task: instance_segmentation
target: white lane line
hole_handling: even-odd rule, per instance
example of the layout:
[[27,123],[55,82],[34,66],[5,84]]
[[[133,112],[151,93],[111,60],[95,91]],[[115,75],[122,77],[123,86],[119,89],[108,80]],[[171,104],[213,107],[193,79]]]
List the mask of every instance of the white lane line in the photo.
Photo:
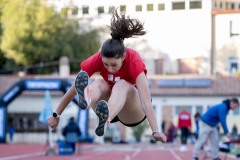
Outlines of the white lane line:
[[131,159],[132,159],[138,155],[138,154],[143,150],[139,149],[137,150],[131,155]]
[[20,159],[33,157],[45,155],[45,152],[40,152],[36,153],[26,154],[21,155],[11,156],[3,158],[0,158],[0,160],[15,160]]
[[182,160],[174,151],[173,149],[170,149],[170,153],[173,155],[176,160]]

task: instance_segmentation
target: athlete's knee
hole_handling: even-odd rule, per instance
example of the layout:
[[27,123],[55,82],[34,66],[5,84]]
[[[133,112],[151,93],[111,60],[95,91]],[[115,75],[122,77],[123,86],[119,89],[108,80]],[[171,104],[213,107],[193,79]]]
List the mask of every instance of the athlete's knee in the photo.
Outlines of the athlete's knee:
[[101,99],[107,97],[108,97],[108,96],[110,93],[110,89],[108,85],[104,80],[100,79],[97,79],[93,81],[90,86],[91,98],[91,107],[95,107],[96,103]]

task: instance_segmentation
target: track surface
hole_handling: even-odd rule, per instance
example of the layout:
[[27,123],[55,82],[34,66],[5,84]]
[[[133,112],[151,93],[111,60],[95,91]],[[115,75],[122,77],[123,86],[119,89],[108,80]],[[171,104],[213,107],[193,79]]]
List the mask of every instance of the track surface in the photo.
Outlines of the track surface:
[[[77,159],[86,160],[192,160],[192,151],[193,145],[188,145],[188,151],[184,152],[179,152],[179,146],[172,144],[164,144],[158,143],[156,144],[80,144],[80,153],[77,155],[50,155],[46,156],[46,152],[48,151],[48,147],[43,145],[35,144],[0,144],[0,160],[33,160],[31,159],[38,160],[79,160]],[[228,155],[226,160],[236,160],[236,158]],[[221,153],[220,156],[224,160],[224,154]],[[203,159],[203,152],[200,157],[201,160]],[[57,146],[56,149],[57,152]]]

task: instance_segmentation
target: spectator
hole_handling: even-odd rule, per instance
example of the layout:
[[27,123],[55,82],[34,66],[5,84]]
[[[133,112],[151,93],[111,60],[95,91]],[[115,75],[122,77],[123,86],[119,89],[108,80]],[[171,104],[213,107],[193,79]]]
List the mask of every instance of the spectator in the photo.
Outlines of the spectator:
[[167,138],[167,142],[174,142],[174,141],[177,136],[177,130],[175,126],[171,121],[170,124],[167,130],[166,134]]
[[195,133],[195,138],[198,139],[199,133],[199,125],[200,113],[197,112],[194,116],[195,124],[196,128]]
[[178,118],[178,128],[180,129],[181,133],[181,144],[180,151],[186,151],[187,149],[187,145],[186,147],[188,137],[191,129],[191,115],[187,110],[186,108],[182,108],[184,109],[179,113]]
[[219,134],[217,130],[217,126],[220,121],[221,124],[225,134],[231,139],[231,134],[229,134],[228,128],[226,122],[226,117],[230,109],[233,110],[239,107],[239,103],[238,99],[234,98],[233,97],[230,101],[229,99],[223,101],[223,102],[212,107],[205,113],[200,117],[200,128],[199,137],[196,143],[195,144],[193,154],[193,158],[194,160],[198,160],[198,155],[202,146],[206,143],[207,139],[212,146],[213,158],[213,160],[220,160],[220,158],[218,158],[218,152],[219,148],[218,144],[219,140]]
[[74,117],[71,117],[69,120],[69,122],[65,127],[62,132],[62,134],[65,138],[65,141],[69,143],[71,143],[73,150],[74,153],[75,151],[77,141],[78,142],[81,135],[81,133],[80,129],[76,123]]
[[9,123],[8,130],[10,143],[13,143],[14,133],[15,135],[15,130],[13,126],[13,123],[14,121],[12,117],[10,118],[9,119]]

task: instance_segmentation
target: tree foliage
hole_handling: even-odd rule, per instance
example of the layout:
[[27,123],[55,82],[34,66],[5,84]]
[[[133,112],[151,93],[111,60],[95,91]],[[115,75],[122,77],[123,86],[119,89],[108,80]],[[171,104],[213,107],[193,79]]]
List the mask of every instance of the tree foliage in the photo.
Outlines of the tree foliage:
[[[1,43],[2,30],[3,32],[2,28],[2,24],[1,22],[2,16],[2,12],[5,1],[4,0],[0,0],[0,45]],[[7,60],[4,55],[1,49],[0,50],[0,69],[3,68]]]
[[1,48],[6,58],[14,60],[17,64],[26,66],[43,62],[56,61],[62,56],[66,56],[70,59],[80,59],[90,55],[89,53],[93,54],[98,50],[100,45],[97,36],[97,31],[93,30],[86,32],[80,32],[80,24],[77,20],[69,19],[65,16],[61,16],[61,14],[56,12],[53,8],[46,5],[45,1],[37,0],[8,0],[4,6],[2,12],[3,33],[1,39]]

